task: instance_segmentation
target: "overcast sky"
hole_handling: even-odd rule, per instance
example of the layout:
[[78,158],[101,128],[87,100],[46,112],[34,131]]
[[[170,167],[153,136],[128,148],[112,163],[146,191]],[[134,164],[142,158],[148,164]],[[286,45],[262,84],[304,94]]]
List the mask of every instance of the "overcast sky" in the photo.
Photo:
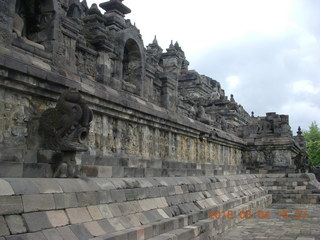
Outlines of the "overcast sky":
[[[234,94],[235,100],[249,112],[254,111],[255,116],[264,116],[266,112],[276,112],[280,114],[288,114],[294,135],[299,125],[306,131],[313,120],[320,124],[320,0],[177,0],[126,0],[122,2],[132,10],[126,17],[139,28],[143,38],[145,46],[152,42],[156,34],[160,46],[164,49],[168,48],[171,40],[178,41],[190,63],[189,70],[193,69],[220,82],[227,95]],[[100,3],[105,1],[93,0],[87,0],[89,7],[94,3]]]

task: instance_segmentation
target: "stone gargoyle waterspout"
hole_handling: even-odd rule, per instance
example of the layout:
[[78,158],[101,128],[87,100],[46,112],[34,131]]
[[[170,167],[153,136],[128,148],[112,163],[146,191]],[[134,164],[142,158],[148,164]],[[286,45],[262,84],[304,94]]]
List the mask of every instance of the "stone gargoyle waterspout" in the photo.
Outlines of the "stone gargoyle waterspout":
[[68,89],[62,93],[57,103],[55,108],[48,109],[42,113],[39,123],[39,134],[41,138],[41,144],[42,148],[60,152],[62,156],[58,162],[55,162],[54,173],[54,177],[75,177],[80,173],[75,163],[75,156],[76,152],[88,151],[88,148],[85,144],[85,140],[88,136],[90,123],[93,117],[92,111],[90,110],[78,91],[75,89]]

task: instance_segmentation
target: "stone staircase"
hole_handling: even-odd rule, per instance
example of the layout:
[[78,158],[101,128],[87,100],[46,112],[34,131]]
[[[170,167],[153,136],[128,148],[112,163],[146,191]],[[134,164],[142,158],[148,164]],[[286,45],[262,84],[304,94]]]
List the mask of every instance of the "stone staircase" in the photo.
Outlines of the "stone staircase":
[[[255,175],[219,175],[221,176],[175,177],[123,178],[93,178],[71,179],[33,178],[0,178],[0,240],[36,240],[64,240],[109,240],[176,239],[180,240],[197,239],[210,239],[243,219],[238,217],[241,211],[249,211],[253,213],[264,208],[271,203],[272,197],[260,184],[260,178]],[[211,211],[221,211],[221,218],[210,219]],[[223,217],[222,211],[232,213],[231,218]]]
[[273,202],[278,203],[282,203],[319,204],[320,202],[320,184],[317,180],[314,174],[306,173],[295,173],[287,174],[284,173],[280,174],[256,174],[261,180],[261,184],[265,187],[269,194],[272,194]]

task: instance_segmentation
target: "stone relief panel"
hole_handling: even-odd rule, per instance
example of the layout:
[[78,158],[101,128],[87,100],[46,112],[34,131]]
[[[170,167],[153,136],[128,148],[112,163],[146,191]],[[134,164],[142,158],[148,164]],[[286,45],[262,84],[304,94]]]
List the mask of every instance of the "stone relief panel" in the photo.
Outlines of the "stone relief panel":
[[46,109],[54,106],[53,102],[41,100],[37,98],[20,92],[19,93],[0,87],[0,162],[4,160],[7,161],[11,161],[36,162],[36,156],[32,155],[31,150],[37,148],[37,142],[33,140],[33,136],[36,132],[30,132],[37,127],[33,119]]
[[159,149],[159,157],[164,159],[167,158],[168,158],[169,154],[169,135],[167,131],[160,131]]
[[153,93],[152,98],[153,102],[157,104],[158,105],[160,105],[161,101],[161,88],[154,85],[153,86]]
[[[121,120],[113,117],[94,112],[94,116],[90,126],[88,140],[89,152],[83,154],[112,156],[113,155],[134,156],[149,159],[157,158],[178,161],[201,163],[226,164],[222,160],[224,155],[222,146],[209,142],[188,136],[125,120]],[[2,156],[10,154],[17,159],[23,159],[23,155],[29,150],[25,147],[22,151],[16,151],[20,146],[28,146],[33,149],[32,142],[28,140],[28,126],[27,122],[33,117],[38,115],[46,109],[54,107],[56,103],[35,98],[26,95],[13,93],[8,90],[0,89],[0,115],[1,119],[0,128],[0,145],[1,149],[7,149],[1,151]],[[234,153],[232,158],[237,159]],[[226,150],[231,152],[232,148]],[[219,151],[222,152],[219,157]],[[36,162],[36,156],[33,161]],[[232,164],[236,164],[235,160]]]
[[93,78],[95,78],[96,72],[96,57],[84,51],[77,51],[76,54],[76,65],[79,72],[85,75],[90,76]]

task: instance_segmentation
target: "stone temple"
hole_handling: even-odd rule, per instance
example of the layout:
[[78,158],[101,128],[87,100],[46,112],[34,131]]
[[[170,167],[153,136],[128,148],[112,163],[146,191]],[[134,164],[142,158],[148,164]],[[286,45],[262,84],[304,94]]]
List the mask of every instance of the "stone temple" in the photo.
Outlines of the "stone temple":
[[[271,112],[262,117],[256,117],[245,110],[232,95],[228,98],[219,82],[188,68],[189,63],[180,45],[176,42],[163,49],[158,45],[156,37],[146,48],[138,28],[124,17],[132,11],[119,0],[111,0],[100,4],[103,14],[95,4],[88,8],[86,1],[72,0],[0,0],[0,240],[36,239],[45,240],[57,239],[80,240],[201,239],[281,239],[281,230],[276,231],[278,238],[272,238],[272,231],[263,233],[263,238],[250,238],[235,232],[235,238],[227,231],[236,229],[238,223],[245,219],[274,220],[265,209],[277,209],[272,203],[288,208],[288,203],[295,207],[295,219],[291,215],[290,224],[301,225],[303,209],[319,209],[320,197],[320,184],[312,173],[308,173],[308,161],[305,150],[305,141],[300,130],[293,136],[288,116]],[[314,216],[307,231],[296,232],[299,228],[290,226],[296,237],[282,239],[319,239],[319,214]]]

